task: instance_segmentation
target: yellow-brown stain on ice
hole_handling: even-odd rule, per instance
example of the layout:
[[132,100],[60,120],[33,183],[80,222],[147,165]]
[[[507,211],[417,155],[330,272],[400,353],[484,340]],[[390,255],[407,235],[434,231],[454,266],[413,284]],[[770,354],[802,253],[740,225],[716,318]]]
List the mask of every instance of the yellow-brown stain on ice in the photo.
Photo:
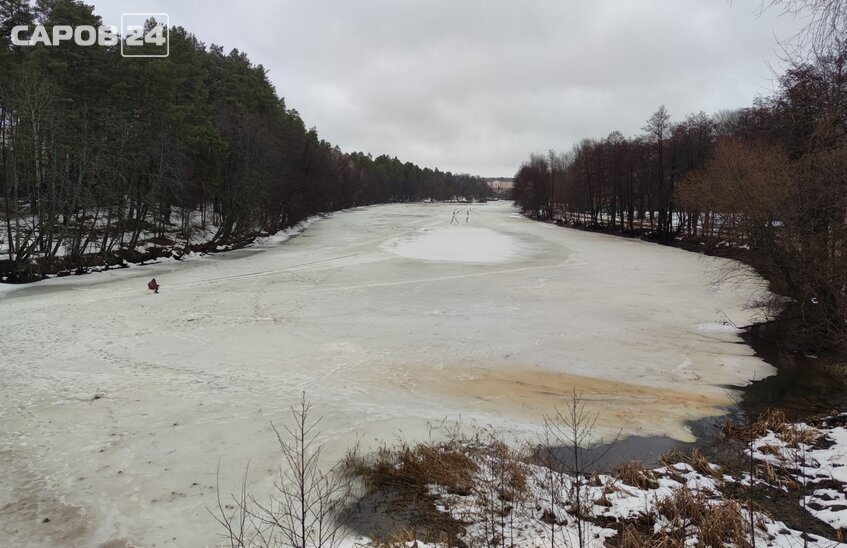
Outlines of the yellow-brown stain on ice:
[[534,368],[487,368],[479,366],[443,368],[414,382],[414,390],[448,398],[452,402],[462,402],[472,409],[509,415],[517,411],[530,416],[537,416],[540,424],[544,416],[565,408],[576,393],[591,413],[597,413],[597,428],[612,430],[635,428],[645,434],[663,434],[685,441],[693,441],[692,434],[682,427],[683,421],[724,414],[722,408],[732,403],[731,395],[720,387],[704,386],[696,392],[653,387],[618,381],[606,380]]

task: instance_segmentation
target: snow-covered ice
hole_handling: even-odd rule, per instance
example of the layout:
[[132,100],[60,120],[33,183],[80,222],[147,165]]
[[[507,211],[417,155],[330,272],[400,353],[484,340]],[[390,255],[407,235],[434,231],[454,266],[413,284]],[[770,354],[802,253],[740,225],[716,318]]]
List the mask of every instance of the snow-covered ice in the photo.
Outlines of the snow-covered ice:
[[[520,246],[517,239],[491,229],[466,226],[451,226],[418,231],[412,234],[388,242],[381,247],[402,257],[430,261],[453,261],[463,263],[494,263],[507,262],[519,256]],[[523,252],[526,256],[529,249],[523,248]]]
[[[260,494],[270,489],[277,453],[269,422],[281,423],[303,389],[321,416],[326,461],[334,460],[359,438],[366,450],[377,439],[424,439],[442,418],[489,423],[526,435],[536,429],[540,419],[576,387],[601,413],[601,430],[637,434],[665,434],[690,441],[683,421],[721,413],[732,397],[724,387],[771,375],[772,368],[753,355],[734,330],[702,327],[749,323],[753,313],[745,307],[764,286],[755,275],[720,288],[713,283],[726,261],[642,242],[560,228],[520,218],[507,203],[472,205],[473,214],[454,216],[455,204],[382,205],[340,213],[311,225],[303,234],[280,245],[266,245],[222,254],[3,288],[0,299],[0,526],[14,545],[88,545],[123,540],[140,545],[215,543],[218,531],[205,507],[214,506],[216,467],[224,493],[237,490],[245,466],[250,459],[250,489]],[[144,288],[152,275],[163,285],[158,296]]]

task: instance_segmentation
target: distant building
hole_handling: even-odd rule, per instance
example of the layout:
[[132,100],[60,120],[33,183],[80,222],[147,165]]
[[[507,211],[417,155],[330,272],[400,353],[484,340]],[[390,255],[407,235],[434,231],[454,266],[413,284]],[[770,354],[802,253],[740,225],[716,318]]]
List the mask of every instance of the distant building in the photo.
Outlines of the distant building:
[[512,198],[512,191],[514,184],[514,180],[511,178],[494,178],[485,180],[489,186],[494,192],[496,198],[501,199],[508,200]]
[[489,179],[486,181],[491,188],[496,191],[511,190],[514,185],[514,179],[499,178],[494,179]]

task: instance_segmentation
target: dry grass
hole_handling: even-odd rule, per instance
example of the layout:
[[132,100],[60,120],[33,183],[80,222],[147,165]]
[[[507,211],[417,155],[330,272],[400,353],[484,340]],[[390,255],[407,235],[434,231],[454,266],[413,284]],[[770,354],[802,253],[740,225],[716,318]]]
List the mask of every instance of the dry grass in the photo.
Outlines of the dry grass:
[[617,546],[624,548],[638,548],[643,546],[642,536],[635,526],[630,524],[624,524],[622,529],[617,538]]
[[497,478],[493,486],[499,499],[512,502],[522,499],[528,493],[528,477],[529,471],[521,455],[500,440],[491,440],[483,449],[483,453],[487,459],[490,470]]
[[670,496],[657,502],[656,511],[671,522],[671,529],[663,532],[672,539],[683,543],[688,534],[696,534],[698,546],[721,546],[728,544],[740,547],[745,547],[750,545],[745,532],[745,526],[740,505],[734,501],[711,502],[705,494],[692,492],[685,488],[679,488]]
[[712,467],[708,459],[695,447],[689,454],[684,453],[676,449],[673,449],[667,452],[659,458],[659,463],[667,469],[667,475],[679,483],[684,483],[685,479],[673,466],[680,463],[688,464],[696,471],[702,475],[720,479],[722,476],[720,469]]
[[736,501],[727,500],[708,507],[699,525],[698,538],[698,544],[702,546],[720,546],[730,543],[735,546],[742,547],[750,545],[745,529],[745,525],[742,515],[742,509]]
[[615,546],[622,548],[682,548],[683,544],[677,540],[663,534],[645,534],[632,524],[624,524],[622,530],[617,537]]
[[379,491],[388,490],[416,491],[425,492],[428,485],[437,485],[442,487],[449,493],[465,496],[471,494],[474,487],[474,475],[478,470],[478,466],[468,453],[468,448],[455,440],[441,444],[421,444],[412,448],[404,444],[396,448],[381,448],[372,460],[364,460],[354,464],[354,470],[363,480],[366,486]]
[[757,420],[751,423],[741,423],[733,421],[726,421],[721,426],[721,430],[726,437],[748,443],[753,440],[761,437],[765,435],[770,431],[777,431],[782,428],[788,422],[784,413],[779,410],[769,410],[759,416]]
[[781,410],[771,409],[759,416],[757,420],[750,424],[745,424],[729,421],[725,422],[721,428],[723,432],[727,437],[747,443],[764,436],[772,432],[790,448],[797,448],[802,444],[812,444],[822,436],[821,432],[813,427],[800,428],[789,420]]
[[617,465],[613,467],[612,472],[614,478],[624,484],[643,489],[653,489],[659,486],[654,473],[645,469],[640,461],[631,461],[626,463]]
[[786,423],[778,433],[778,437],[790,447],[794,449],[799,448],[801,444],[806,445],[811,445],[823,435],[819,430],[810,427],[806,428],[799,428],[795,425]]
[[435,444],[422,444],[412,447],[404,444],[391,448],[382,448],[373,456],[355,459],[348,463],[350,473],[361,480],[367,495],[384,501],[386,513],[405,522],[404,531],[388,535],[382,541],[384,546],[400,545],[398,538],[405,538],[410,534],[416,539],[428,542],[445,542],[451,546],[456,545],[457,536],[464,531],[464,524],[437,508],[438,498],[430,492],[429,486],[436,485],[442,488],[448,493],[464,496],[472,494],[475,486],[474,478],[479,468],[470,454],[473,449],[456,440]]
[[[457,438],[446,442],[419,445],[412,447],[404,444],[382,449],[372,456],[348,462],[348,469],[361,480],[368,495],[376,496],[384,501],[386,510],[393,516],[405,515],[405,530],[385,536],[380,541],[386,548],[415,540],[440,543],[451,546],[457,545],[458,536],[463,532],[465,519],[487,523],[493,531],[510,511],[515,501],[523,499],[528,492],[528,468],[519,455],[505,443],[493,438],[482,442],[477,438],[471,442]],[[431,486],[437,486],[447,494],[461,496],[475,496],[483,515],[458,517],[438,509],[438,505],[447,502],[432,491]]]
[[670,468],[675,464],[682,462],[686,462],[686,455],[677,449],[671,449],[658,458],[658,462],[663,466]]
[[770,444],[764,444],[758,448],[758,451],[765,455],[777,456],[778,457],[782,456],[782,451],[780,448]]
[[[406,530],[383,538],[372,539],[368,544],[368,548],[409,548],[409,546],[415,547],[420,539],[415,531],[411,530]],[[444,535],[439,538],[428,541],[449,546],[449,537]]]
[[768,485],[779,488],[784,488],[790,491],[797,490],[800,486],[794,479],[790,472],[786,472],[784,468],[772,465],[770,462],[765,461],[756,465],[756,477]]
[[688,464],[690,464],[694,470],[705,476],[715,476],[716,470],[711,465],[708,459],[702,454],[698,448],[694,448],[691,452],[687,460]]
[[708,499],[702,493],[694,493],[690,490],[686,488],[678,488],[673,491],[673,494],[657,501],[656,506],[656,511],[660,514],[668,519],[673,525],[675,529],[681,530],[701,520],[705,512],[708,505]]

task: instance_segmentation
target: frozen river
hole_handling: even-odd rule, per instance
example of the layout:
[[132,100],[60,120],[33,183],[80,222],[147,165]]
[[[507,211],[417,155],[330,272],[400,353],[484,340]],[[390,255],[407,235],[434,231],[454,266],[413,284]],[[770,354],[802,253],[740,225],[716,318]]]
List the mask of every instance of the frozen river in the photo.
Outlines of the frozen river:
[[[726,317],[741,326],[753,318],[746,305],[763,286],[755,277],[718,287],[714,283],[726,262],[654,244],[565,229],[526,220],[503,202],[467,207],[451,204],[388,205],[343,212],[317,222],[293,240],[214,256],[49,281],[25,287],[0,287],[0,530],[10,545],[201,545],[218,542],[216,526],[205,508],[215,505],[215,474],[220,460],[222,491],[234,491],[249,459],[252,489],[261,492],[269,487],[269,471],[276,467],[276,442],[268,422],[282,423],[303,389],[321,416],[327,459],[335,459],[359,438],[367,449],[379,440],[428,438],[431,425],[446,419],[489,424],[531,437],[542,417],[576,387],[600,414],[600,428],[630,434],[663,434],[690,441],[684,421],[721,413],[734,395],[725,385],[741,385],[774,372],[722,322]],[[144,290],[151,275],[163,285],[159,295]]]

